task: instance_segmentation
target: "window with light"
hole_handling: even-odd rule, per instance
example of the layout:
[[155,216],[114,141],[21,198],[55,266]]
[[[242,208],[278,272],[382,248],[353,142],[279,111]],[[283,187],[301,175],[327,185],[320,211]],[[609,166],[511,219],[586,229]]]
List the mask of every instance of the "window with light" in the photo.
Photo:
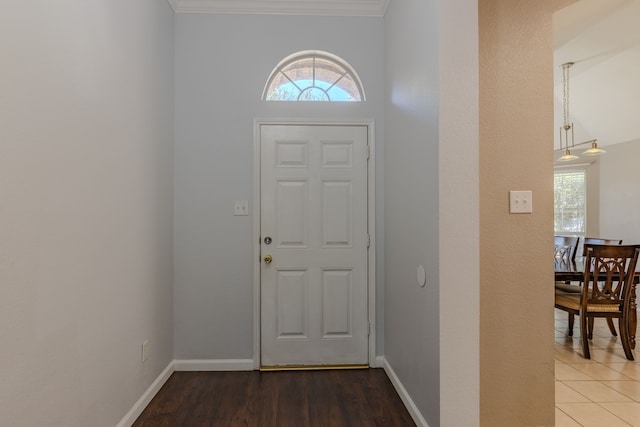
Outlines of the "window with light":
[[284,59],[272,72],[267,82],[263,95],[263,101],[303,101],[348,102],[363,102],[365,98],[361,82],[356,73],[348,63],[340,58],[327,52],[315,51],[299,52]]
[[556,235],[569,235],[584,236],[586,229],[586,175],[584,170],[575,170],[571,171],[556,171],[554,174],[554,226]]

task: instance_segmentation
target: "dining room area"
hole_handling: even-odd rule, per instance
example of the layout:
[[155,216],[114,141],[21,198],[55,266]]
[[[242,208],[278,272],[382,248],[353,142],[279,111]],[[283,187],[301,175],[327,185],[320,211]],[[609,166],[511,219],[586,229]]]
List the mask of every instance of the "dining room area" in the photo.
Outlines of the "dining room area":
[[621,239],[582,238],[577,236],[554,236],[555,299],[554,335],[556,426],[640,426],[640,353],[636,348],[637,318],[636,288],[640,280],[640,244],[625,245]]
[[640,243],[625,244],[624,239],[611,239],[555,235],[554,240],[554,302],[555,426],[640,426],[640,352],[637,347],[638,306],[637,301],[637,288],[640,283]]
[[640,281],[640,181],[637,162],[640,157],[640,26],[640,0],[595,1],[580,0],[554,14],[554,113],[556,129],[554,152],[554,237],[555,296],[554,313],[556,426],[640,426],[640,352],[636,344],[638,309],[635,289]]
[[[636,287],[640,280],[640,266],[637,261],[640,254],[640,244],[627,245],[621,244],[621,240],[555,236],[554,242],[555,298],[554,314],[555,410],[555,423],[556,427],[597,426],[640,426],[640,353],[636,347],[637,319]],[[581,244],[584,255],[576,256],[576,247]]]
[[[629,273],[629,296],[634,297],[628,302],[626,318],[592,318],[593,324],[591,331],[587,322],[589,358],[585,357],[583,338],[583,326],[580,316],[574,316],[574,323],[570,325],[570,314],[562,309],[554,308],[555,371],[556,389],[556,426],[640,426],[640,352],[635,344],[638,313],[638,307],[635,299],[640,273],[640,264],[635,264]],[[589,247],[633,247],[640,244],[638,229],[640,222],[640,194],[633,184],[640,184],[640,178],[630,171],[626,176],[614,164],[625,164],[624,150],[617,154],[617,148],[607,147],[607,157],[600,158],[591,168],[577,172],[586,174],[591,180],[598,171],[602,179],[598,182],[600,191],[598,210],[593,208],[595,197],[590,197],[595,185],[586,190],[584,224],[584,234],[569,236],[572,242],[567,245],[558,241],[567,239],[567,234],[555,237],[554,256],[556,299],[559,293],[568,294],[575,306],[579,302],[585,287],[584,267],[592,265],[592,260],[587,261],[587,256],[591,255]],[[630,338],[634,344],[630,351],[631,359],[625,352],[622,339],[620,322],[628,326]],[[613,189],[621,187],[612,184],[618,180],[629,183],[628,191],[622,191],[616,196],[614,190],[606,188],[608,178]],[[635,146],[623,147],[640,149],[640,141],[636,141]],[[595,281],[599,287],[603,287],[603,281]],[[570,223],[576,223],[574,219],[565,218]],[[599,217],[599,221],[594,224],[593,217]],[[612,155],[619,154],[619,159],[613,159]],[[640,152],[636,152],[635,159],[640,158]],[[615,171],[618,179],[611,176]],[[556,224],[562,221],[556,217]],[[592,216],[588,213],[595,210]],[[589,230],[590,226],[597,231]]]

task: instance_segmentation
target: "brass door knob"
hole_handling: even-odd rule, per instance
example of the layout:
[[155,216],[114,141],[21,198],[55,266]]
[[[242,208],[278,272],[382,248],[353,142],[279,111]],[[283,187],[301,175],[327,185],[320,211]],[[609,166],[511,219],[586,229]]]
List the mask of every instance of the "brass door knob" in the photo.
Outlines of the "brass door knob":
[[272,261],[272,256],[270,255],[265,255],[264,257],[264,261],[266,264],[270,264]]

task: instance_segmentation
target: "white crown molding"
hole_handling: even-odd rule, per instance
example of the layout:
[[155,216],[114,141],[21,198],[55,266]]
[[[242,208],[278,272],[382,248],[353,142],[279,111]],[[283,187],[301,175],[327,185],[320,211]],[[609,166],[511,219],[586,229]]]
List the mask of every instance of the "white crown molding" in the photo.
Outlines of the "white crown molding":
[[176,13],[221,13],[244,14],[269,14],[292,15],[371,16],[384,16],[390,0],[265,0],[168,0]]

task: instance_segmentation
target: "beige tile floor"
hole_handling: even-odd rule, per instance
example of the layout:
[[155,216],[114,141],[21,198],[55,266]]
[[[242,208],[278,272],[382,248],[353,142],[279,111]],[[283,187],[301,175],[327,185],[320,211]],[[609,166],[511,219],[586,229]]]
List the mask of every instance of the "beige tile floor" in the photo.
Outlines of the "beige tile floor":
[[[567,313],[556,309],[555,314],[555,372],[556,406],[555,413],[556,427],[591,427],[640,426],[640,347],[634,351],[635,361],[628,361],[625,357],[619,338],[612,336],[604,319],[596,319],[593,339],[591,343],[591,360],[583,359],[582,354],[579,321],[577,317],[573,338],[567,336]],[[614,323],[617,329],[617,319]]]

